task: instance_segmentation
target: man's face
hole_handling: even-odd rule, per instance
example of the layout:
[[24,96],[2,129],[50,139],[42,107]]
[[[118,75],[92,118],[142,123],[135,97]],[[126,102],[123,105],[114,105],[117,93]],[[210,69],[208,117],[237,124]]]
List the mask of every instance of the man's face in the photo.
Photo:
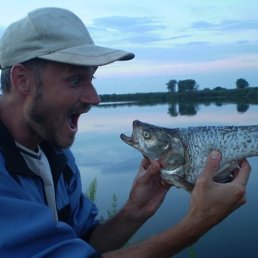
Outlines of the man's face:
[[64,148],[68,147],[73,143],[78,127],[78,120],[81,114],[89,111],[91,106],[99,104],[100,100],[92,84],[93,75],[96,70],[94,67],[85,67],[75,66],[51,62],[49,62],[39,74],[40,74],[34,89],[34,93],[26,109],[25,114],[27,122],[33,133],[34,133],[41,139],[49,142],[58,147]]

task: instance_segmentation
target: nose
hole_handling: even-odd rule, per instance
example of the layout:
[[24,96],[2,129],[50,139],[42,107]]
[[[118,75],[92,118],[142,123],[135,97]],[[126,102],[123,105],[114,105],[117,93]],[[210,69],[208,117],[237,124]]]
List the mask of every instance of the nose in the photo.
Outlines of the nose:
[[89,85],[89,86],[84,89],[83,88],[83,93],[81,95],[80,101],[83,103],[93,105],[97,105],[99,104],[101,100],[96,90],[93,85]]

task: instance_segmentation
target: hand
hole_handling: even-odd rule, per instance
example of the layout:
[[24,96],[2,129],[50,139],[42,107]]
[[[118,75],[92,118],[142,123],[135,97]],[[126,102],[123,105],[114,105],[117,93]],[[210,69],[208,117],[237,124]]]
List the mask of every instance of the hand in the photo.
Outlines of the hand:
[[160,176],[160,171],[161,167],[159,161],[150,161],[146,158],[144,158],[140,166],[139,171],[135,179],[130,193],[129,198],[128,204],[129,204],[132,210],[130,211],[138,214],[142,218],[146,219],[153,215],[160,206],[163,201],[165,197],[167,192],[171,186],[162,180]]
[[239,165],[239,171],[235,175],[233,181],[228,183],[216,183],[213,179],[214,174],[218,168],[221,159],[221,155],[219,151],[212,151],[208,158],[206,166],[204,170],[197,180],[194,188],[192,192],[190,210],[190,214],[201,219],[207,228],[211,227],[218,223],[225,218],[236,209],[238,208],[246,202],[245,191],[251,168],[248,162],[244,159]]

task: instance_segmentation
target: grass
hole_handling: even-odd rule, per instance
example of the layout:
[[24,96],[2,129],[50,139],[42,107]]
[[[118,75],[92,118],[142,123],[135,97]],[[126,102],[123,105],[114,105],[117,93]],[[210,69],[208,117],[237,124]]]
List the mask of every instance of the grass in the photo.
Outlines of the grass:
[[108,215],[108,218],[112,218],[117,212],[117,200],[118,200],[116,195],[114,194],[113,194],[111,203],[111,207],[110,210],[107,211]]
[[[86,196],[93,202],[97,201],[96,200],[97,186],[97,178],[95,177],[89,184],[88,188],[86,192]],[[111,206],[109,210],[107,210],[107,215],[108,213],[107,219],[109,219],[113,217],[117,212],[117,203],[118,199],[116,195],[114,194],[113,194],[111,202]],[[104,217],[102,216],[100,216],[100,220],[103,221],[104,219]]]
[[196,253],[193,246],[190,246],[188,249],[189,257],[192,258],[197,258]]
[[97,184],[97,178],[95,177],[90,183],[86,192],[86,195],[88,198],[89,199],[93,202],[95,202],[96,198]]

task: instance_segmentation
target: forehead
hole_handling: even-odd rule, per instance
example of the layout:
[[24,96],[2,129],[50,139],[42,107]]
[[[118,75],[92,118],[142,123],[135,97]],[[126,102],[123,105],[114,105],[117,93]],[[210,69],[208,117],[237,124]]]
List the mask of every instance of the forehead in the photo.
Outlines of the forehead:
[[70,65],[66,65],[66,70],[69,71],[80,71],[84,72],[95,73],[98,68],[97,66],[82,66]]
[[48,62],[47,66],[47,70],[59,71],[63,73],[69,73],[76,72],[87,73],[94,74],[96,71],[98,67],[96,66],[82,66],[67,64],[55,62]]

